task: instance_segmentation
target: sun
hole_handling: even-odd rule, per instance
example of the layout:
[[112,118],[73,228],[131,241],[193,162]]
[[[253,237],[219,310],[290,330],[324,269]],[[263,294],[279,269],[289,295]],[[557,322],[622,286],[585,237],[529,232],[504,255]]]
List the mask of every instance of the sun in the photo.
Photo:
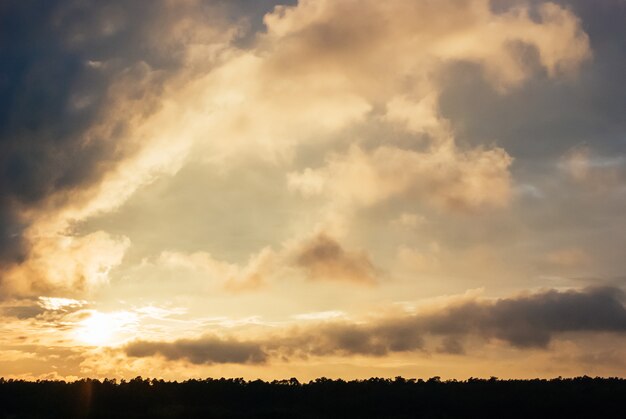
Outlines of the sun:
[[105,313],[96,311],[92,311],[89,317],[79,322],[74,332],[75,338],[79,341],[85,344],[95,346],[105,346],[117,344],[130,330],[135,323],[137,317],[133,313],[125,312],[121,312]]

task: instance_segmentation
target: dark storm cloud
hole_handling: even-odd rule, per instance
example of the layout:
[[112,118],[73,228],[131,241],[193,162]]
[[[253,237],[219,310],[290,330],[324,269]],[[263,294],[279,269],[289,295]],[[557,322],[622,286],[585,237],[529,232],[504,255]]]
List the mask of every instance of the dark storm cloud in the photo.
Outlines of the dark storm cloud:
[[77,139],[72,131],[80,132],[93,117],[92,112],[70,113],[68,107],[72,84],[80,72],[82,65],[81,59],[63,48],[59,34],[51,26],[51,16],[58,4],[52,1],[41,5],[30,2],[3,2],[0,11],[0,103],[0,263],[13,261],[25,257],[25,249],[21,234],[25,224],[19,220],[18,212],[21,207],[34,205],[53,189],[63,176],[67,185],[73,183],[61,169],[69,159],[64,159],[65,149],[76,148]]
[[[90,142],[85,141],[85,132],[98,118],[106,101],[107,88],[118,72],[132,66],[147,55],[132,57],[128,50],[137,43],[126,37],[96,33],[102,25],[98,18],[102,9],[89,1],[73,8],[68,3],[57,1],[41,2],[21,1],[17,2],[4,2],[0,10],[0,131],[0,263],[9,263],[26,257],[27,248],[21,234],[27,222],[19,217],[20,212],[37,206],[54,193],[71,190],[96,181],[109,162],[119,159],[115,145],[116,138],[100,138]],[[115,59],[118,64],[106,71],[99,71],[89,66],[88,62]]]
[[460,354],[466,352],[461,341],[469,337],[501,340],[519,349],[534,348],[546,348],[556,334],[570,332],[603,332],[626,333],[626,309],[624,305],[624,294],[620,289],[606,287],[564,291],[551,290],[535,294],[494,300],[474,300],[458,303],[429,314],[389,318],[378,322],[368,323],[326,323],[311,327],[294,328],[282,334],[261,340],[247,341],[225,340],[211,336],[195,340],[181,340],[170,343],[137,341],[125,347],[127,355],[135,357],[145,357],[159,354],[170,360],[187,359],[194,363],[248,363],[263,362],[271,356],[301,357],[334,355],[343,356],[357,355],[382,356],[395,352],[426,350],[429,338],[442,338],[441,343],[436,350],[443,353]]
[[267,356],[256,343],[248,342],[242,342],[230,339],[225,340],[210,336],[206,336],[198,340],[182,339],[170,343],[158,342],[137,341],[130,344],[125,348],[128,356],[141,357],[160,355],[169,360],[178,360],[185,359],[195,364],[233,363],[254,364],[265,362]]
[[[163,83],[181,67],[185,52],[184,41],[204,42],[201,31],[190,31],[178,24],[192,20],[217,29],[227,24],[221,19],[221,10],[227,8],[227,2],[201,1],[180,3],[161,0],[152,2],[119,0],[103,2],[93,1],[54,1],[39,2],[25,1],[3,1],[0,5],[0,269],[24,260],[28,254],[28,245],[22,235],[31,221],[23,215],[34,209],[50,208],[50,198],[54,196],[54,207],[71,199],[72,192],[98,183],[104,174],[133,151],[119,141],[129,129],[130,114],[111,118],[121,100],[140,104],[139,113],[145,116],[154,110]],[[107,128],[94,133],[91,129],[99,123],[107,123]]]

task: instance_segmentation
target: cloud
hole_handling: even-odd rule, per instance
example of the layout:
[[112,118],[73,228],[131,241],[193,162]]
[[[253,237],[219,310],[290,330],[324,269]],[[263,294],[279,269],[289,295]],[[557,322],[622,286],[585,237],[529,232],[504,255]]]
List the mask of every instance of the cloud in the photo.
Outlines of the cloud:
[[310,278],[316,280],[328,280],[349,281],[358,283],[371,284],[376,283],[376,270],[366,253],[348,252],[334,239],[323,233],[319,233],[310,239],[303,242],[294,250],[293,256],[295,265],[305,270]]
[[456,355],[460,355],[465,354],[465,350],[462,344],[456,338],[452,337],[447,337],[443,339],[441,346],[437,348],[437,351],[441,353]]
[[510,175],[507,169],[513,160],[503,149],[481,150],[474,150],[467,152],[458,152],[453,146],[448,145],[425,152],[383,146],[371,151],[365,151],[355,145],[344,155],[333,155],[328,160],[326,166],[313,171],[309,169],[303,175],[291,174],[290,185],[293,189],[302,188],[303,192],[309,194],[313,191],[307,186],[312,182],[304,182],[302,176],[306,174],[307,179],[315,178],[317,184],[324,185],[317,191],[326,191],[332,200],[342,205],[369,206],[402,194],[416,195],[444,208],[456,210],[474,210],[484,207],[499,207],[507,204],[511,195]]
[[33,243],[28,260],[17,267],[4,273],[0,291],[20,295],[34,295],[48,294],[79,295],[83,293],[92,291],[101,285],[107,283],[110,270],[121,263],[122,259],[131,242],[126,237],[116,238],[112,237],[106,233],[100,231],[84,236],[61,236],[42,238]]
[[588,146],[578,146],[569,150],[562,159],[560,163],[561,169],[575,182],[581,185],[586,186],[591,190],[600,191],[614,190],[621,187],[624,177],[626,177],[626,161],[624,156],[600,156],[595,153]]
[[0,314],[10,317],[14,317],[21,320],[35,318],[49,312],[67,313],[77,311],[88,302],[66,298],[44,297],[40,297],[36,300],[29,299],[10,301],[6,302],[0,306]]
[[493,301],[474,301],[462,303],[431,315],[415,318],[417,327],[432,334],[441,335],[478,335],[488,339],[496,338],[517,347],[546,347],[555,334],[567,332],[591,332],[606,331],[622,333],[626,331],[626,309],[623,304],[624,296],[620,289],[607,287],[564,291],[551,290],[531,295],[500,299]]
[[20,320],[34,318],[40,315],[45,312],[44,308],[38,305],[11,305],[7,306],[3,306],[0,310],[0,312],[3,316],[16,318]]
[[207,336],[197,340],[183,339],[168,343],[160,342],[148,342],[138,341],[131,343],[125,347],[126,353],[132,357],[143,357],[160,355],[169,360],[180,360],[184,359],[194,364],[213,364],[232,363],[255,364],[265,362],[267,356],[255,343],[243,342],[231,339],[221,339],[217,337]]
[[267,279],[273,276],[277,268],[277,261],[278,255],[270,248],[265,248],[256,254],[252,255],[246,264],[242,266],[215,259],[207,252],[196,252],[189,254],[178,252],[162,252],[157,262],[161,266],[172,268],[184,268],[198,271],[209,276],[209,281],[214,281],[220,284],[228,291],[236,292],[254,290],[266,285]]
[[[281,333],[274,331],[270,337],[244,341],[209,336],[194,340],[189,339],[172,342],[134,342],[123,348],[129,356],[144,357],[160,354],[171,360],[187,358],[194,363],[228,362],[233,363],[263,362],[272,357],[347,356],[355,355],[384,356],[397,352],[426,351],[433,339],[441,339],[441,344],[435,348],[439,353],[464,354],[463,340],[470,338],[501,341],[519,349],[546,348],[554,337],[563,333],[588,333],[599,332],[626,333],[626,310],[623,291],[616,288],[605,287],[563,291],[549,290],[536,293],[492,300],[468,297],[418,313],[359,322],[329,321],[315,325],[288,328]],[[232,350],[229,356],[222,352]]]
[[206,252],[185,253],[169,251],[161,253],[155,264],[171,269],[184,269],[198,272],[206,276],[209,281],[219,285],[223,289],[230,292],[241,292],[257,290],[278,281],[297,276],[303,276],[312,281],[335,281],[371,285],[377,282],[377,271],[367,253],[347,250],[334,238],[323,232],[286,242],[277,250],[267,247],[251,255],[245,264],[240,265],[216,259]]
[[502,86],[514,85],[528,76],[523,63],[511,48],[511,43],[522,42],[537,49],[541,65],[551,74],[555,75],[561,71],[575,71],[582,61],[589,56],[589,44],[576,17],[567,10],[551,3],[542,4],[538,9],[540,19],[533,21],[527,7],[512,8],[504,13],[494,13],[488,0],[441,1],[436,4],[395,0],[384,4],[371,0],[359,2],[357,7],[354,1],[304,0],[295,7],[278,6],[273,14],[266,15],[267,34],[263,40],[274,53],[271,62],[284,73],[301,75],[322,70],[330,76],[349,72],[354,76],[343,83],[375,96],[385,87],[384,95],[397,90],[389,88],[403,76],[421,77],[446,61],[463,60],[475,62],[485,67],[493,82]]
[[[519,86],[541,67],[551,77],[576,73],[581,63],[590,57],[589,42],[576,17],[566,9],[551,3],[542,4],[531,11],[528,6],[518,6],[496,14],[490,7],[490,1],[473,1],[428,3],[395,1],[381,3],[372,1],[360,2],[357,8],[351,1],[301,1],[297,7],[281,7],[273,14],[266,16],[268,33],[263,40],[273,48],[267,59],[285,77],[310,79],[318,71],[338,81],[336,87],[360,95],[373,105],[372,117],[388,125],[386,133],[404,130],[414,140],[401,148],[391,144],[370,148],[353,145],[344,153],[330,154],[321,168],[310,167],[289,173],[286,179],[290,190],[300,192],[306,197],[320,195],[330,200],[333,207],[330,212],[344,212],[401,197],[425,201],[445,209],[470,212],[507,206],[511,199],[512,182],[509,170],[513,159],[504,149],[497,147],[460,147],[450,124],[439,112],[439,98],[445,87],[445,81],[437,77],[446,67],[459,62],[473,63],[481,70],[489,87],[504,93]],[[536,52],[536,63],[529,59],[525,49]],[[376,144],[393,142],[383,137],[376,140]]]

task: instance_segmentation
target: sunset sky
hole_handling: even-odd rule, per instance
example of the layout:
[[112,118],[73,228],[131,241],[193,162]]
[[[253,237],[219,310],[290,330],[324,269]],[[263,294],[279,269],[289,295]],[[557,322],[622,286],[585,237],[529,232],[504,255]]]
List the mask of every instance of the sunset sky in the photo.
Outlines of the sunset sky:
[[626,0],[310,0],[288,1],[258,0],[9,0],[0,2],[0,376],[25,379],[130,378],[138,376],[181,380],[194,377],[300,378],[432,377],[452,378],[487,377],[626,376]]

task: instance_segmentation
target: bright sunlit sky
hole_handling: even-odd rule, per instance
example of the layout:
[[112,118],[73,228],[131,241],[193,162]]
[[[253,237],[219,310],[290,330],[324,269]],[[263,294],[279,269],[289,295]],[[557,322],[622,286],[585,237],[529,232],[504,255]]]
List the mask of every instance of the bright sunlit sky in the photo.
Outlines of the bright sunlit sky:
[[159,377],[169,379],[215,376],[273,379],[396,377],[548,377],[581,375],[626,376],[626,2],[622,0],[293,0],[52,1],[3,1],[0,11],[0,376],[30,379]]

